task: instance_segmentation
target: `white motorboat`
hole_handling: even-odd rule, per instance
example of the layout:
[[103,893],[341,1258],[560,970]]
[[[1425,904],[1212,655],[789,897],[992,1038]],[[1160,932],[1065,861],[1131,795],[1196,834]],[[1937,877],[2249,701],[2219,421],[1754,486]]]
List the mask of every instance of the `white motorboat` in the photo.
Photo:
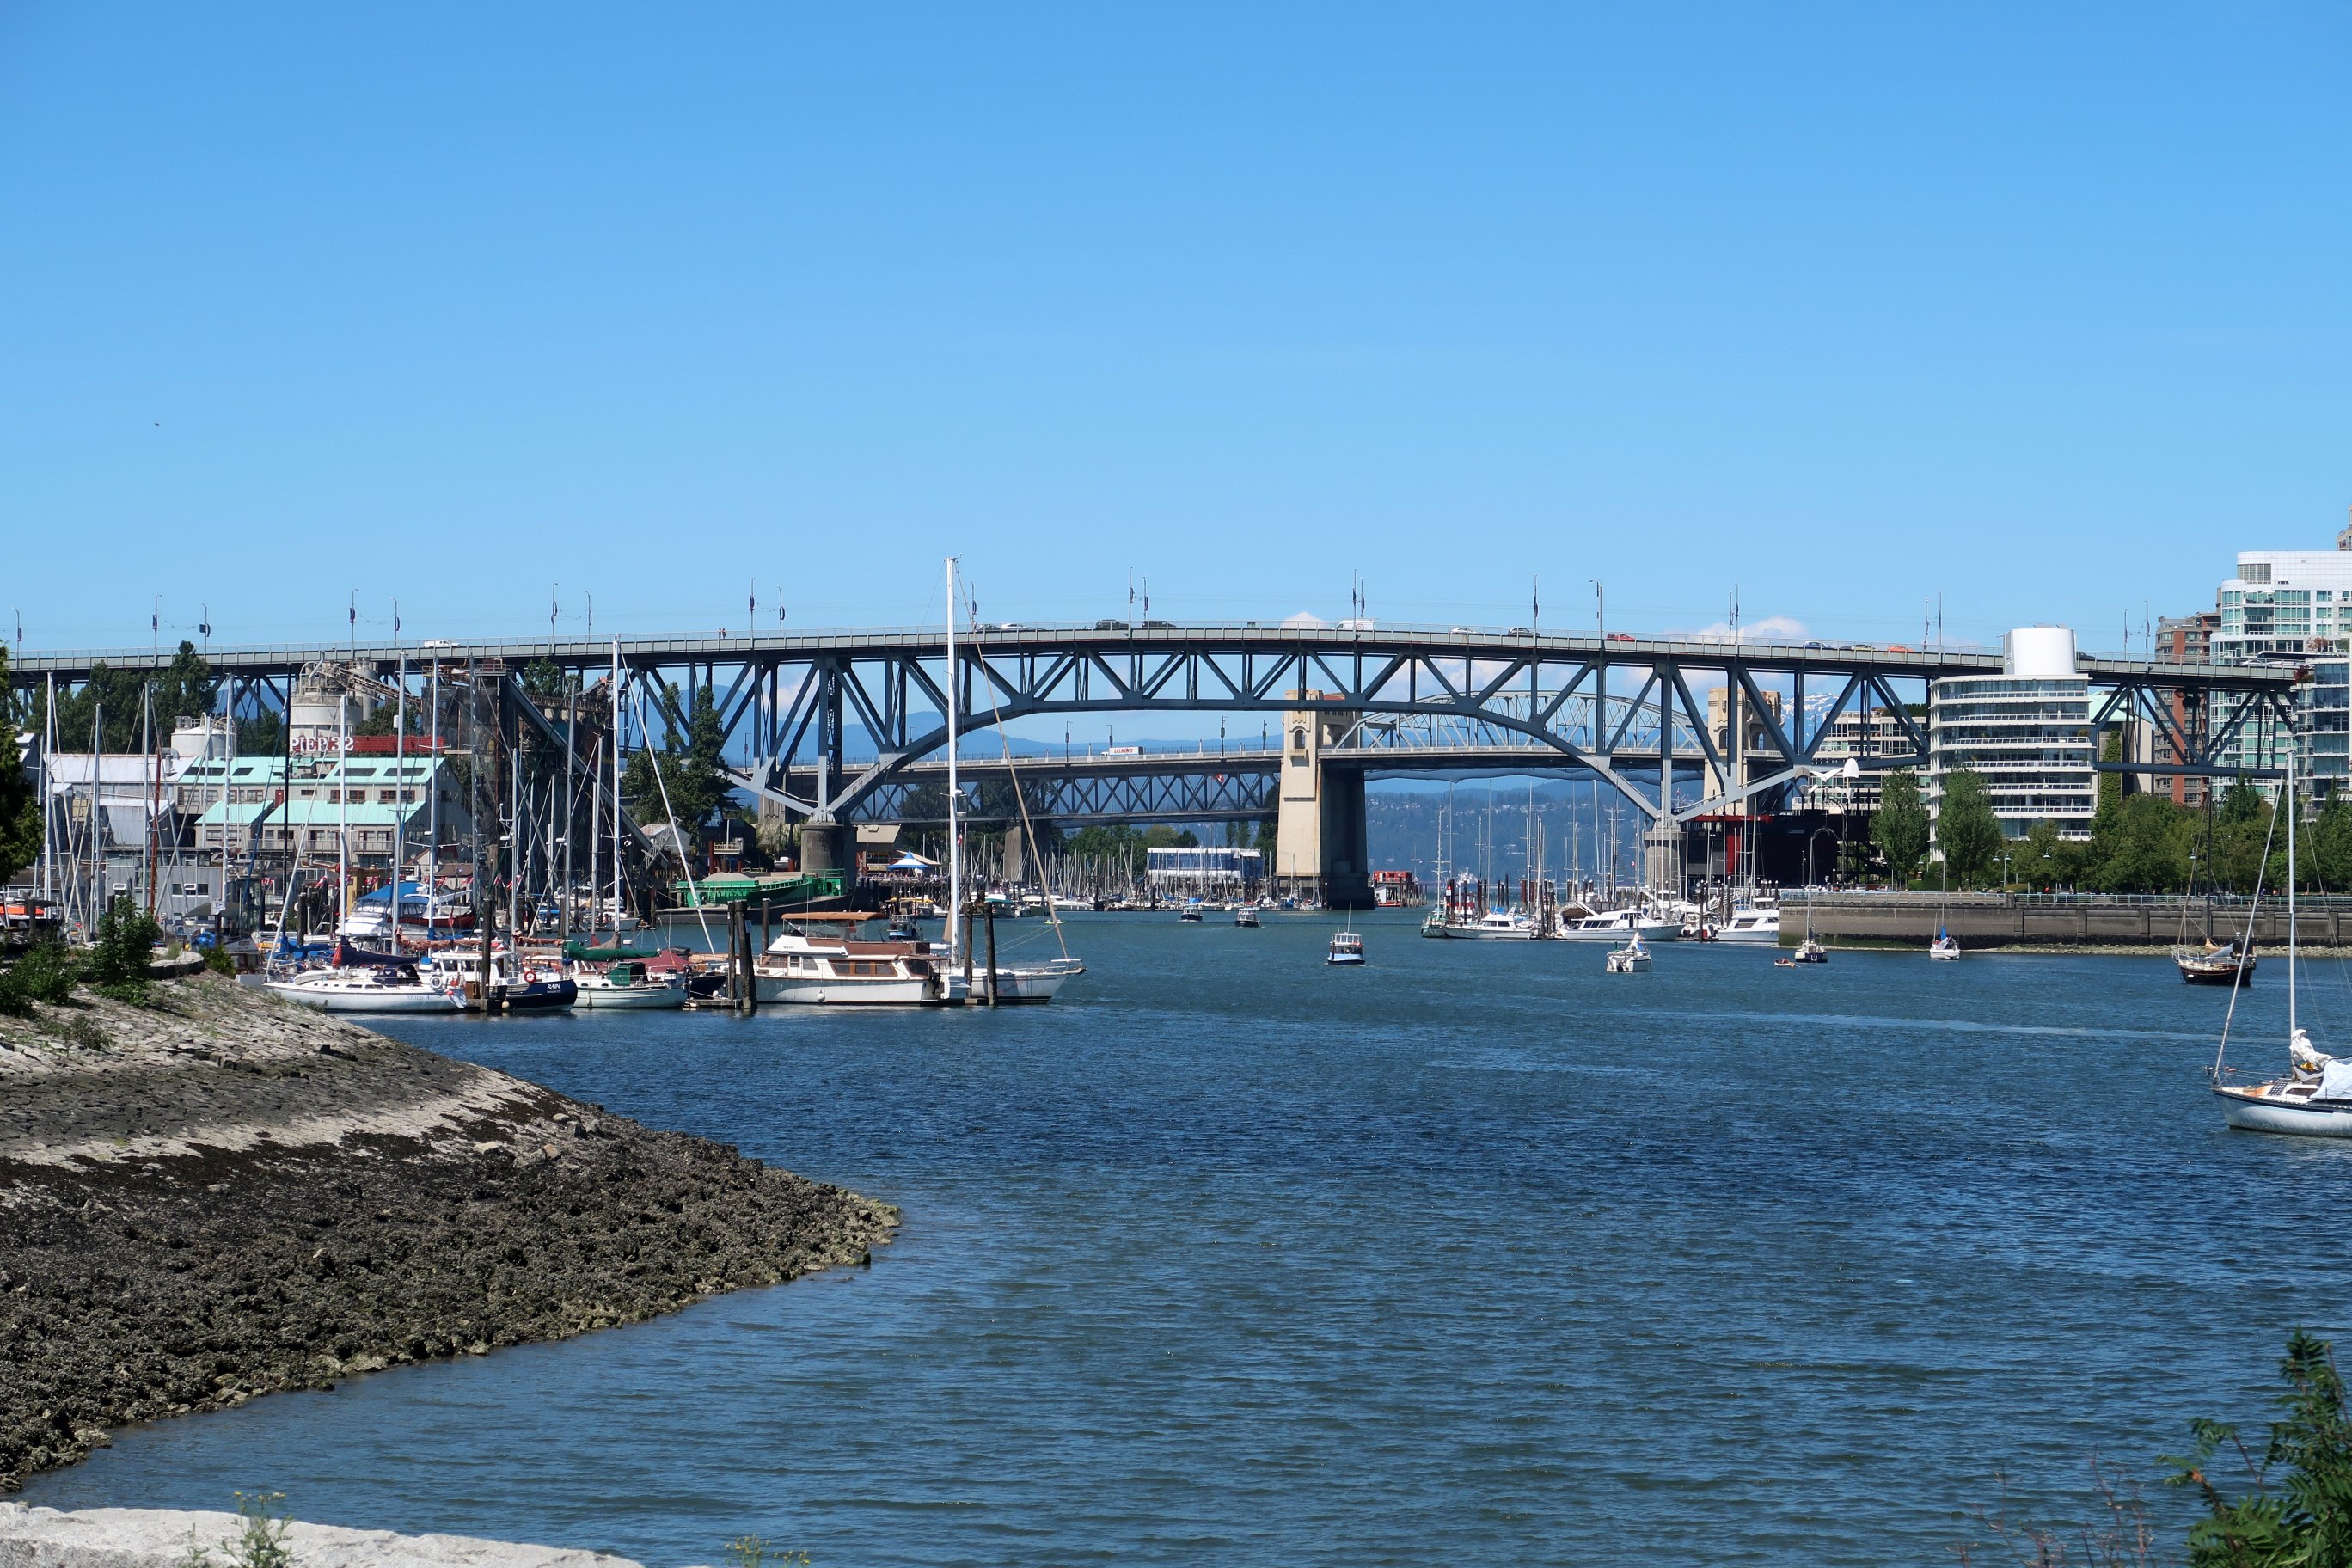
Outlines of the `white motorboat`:
[[1559,935],[1563,941],[1622,942],[1636,935],[1647,942],[1679,941],[1684,930],[1680,919],[1669,919],[1636,907],[1629,907],[1591,915],[1563,924]]
[[1444,911],[1433,912],[1422,927],[1423,936],[1461,940],[1495,941],[1533,941],[1539,933],[1533,917],[1517,909],[1508,910],[1490,910],[1474,920],[1446,919]]
[[[753,962],[754,986],[760,1003],[819,1005],[940,1005],[962,1003],[967,999],[962,976],[948,969],[945,952],[927,942],[864,942],[825,935],[813,937],[790,924]],[[1040,996],[1025,999],[1045,1000],[1068,976],[1063,975]]]
[[1237,905],[1234,910],[1233,922],[1237,928],[1261,928],[1262,922],[1258,908],[1254,902]]
[[1721,942],[1778,945],[1781,914],[1778,908],[1741,908],[1734,910],[1728,920],[1715,930],[1714,940]]
[[290,1003],[331,1012],[363,1014],[458,1013],[464,1009],[462,1002],[421,978],[414,965],[384,964],[358,967],[331,967],[305,971],[264,982],[267,990]]
[[1359,966],[1365,963],[1363,941],[1359,933],[1340,931],[1331,937],[1327,954],[1327,965],[1342,966]]
[[624,960],[603,965],[575,961],[570,966],[570,973],[578,990],[574,1005],[583,1008],[653,1010],[683,1007],[688,994],[685,973],[651,974],[641,961]]
[[1622,947],[1612,950],[1605,959],[1605,973],[1614,974],[1649,972],[1653,966],[1652,955],[1637,934]]
[[[2210,1075],[2227,1124],[2237,1129],[2304,1136],[2352,1138],[2352,1059],[2319,1052],[2298,1020],[2298,952],[2294,870],[2297,867],[2295,767],[2290,752],[2279,809],[2273,815],[2272,832],[2282,816],[2287,820],[2287,992],[2289,1073],[2259,1082],[2232,1082],[2224,1059],[2242,974],[2233,976],[2231,1003]],[[2269,862],[2270,846],[2266,840],[2245,929],[2251,933],[2262,894],[2262,876]]]

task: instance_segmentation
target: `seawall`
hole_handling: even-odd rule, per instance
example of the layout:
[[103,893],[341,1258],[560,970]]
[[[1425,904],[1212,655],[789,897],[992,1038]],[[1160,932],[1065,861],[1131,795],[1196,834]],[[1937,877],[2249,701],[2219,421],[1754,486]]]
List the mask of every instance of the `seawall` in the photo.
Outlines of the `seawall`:
[[437,1056],[210,975],[153,985],[155,1006],[137,1009],[88,994],[26,1019],[0,1016],[0,1487],[82,1457],[114,1426],[234,1405],[278,1389],[331,1387],[341,1378],[401,1363],[473,1353],[639,1321],[713,1294],[865,1260],[898,1223],[895,1208],[742,1158],[732,1147],[649,1128],[504,1074]]
[[[2182,940],[2184,900],[2089,897],[2050,900],[1999,894],[1859,893],[1822,895],[1811,900],[1813,933],[1826,942],[1926,946],[1943,922],[1965,949],[2032,948],[2165,952]],[[2213,906],[2210,930],[2216,940],[2232,940],[2250,926],[2257,951],[2284,950],[2288,933],[2284,901],[2266,898],[2251,918],[2245,900],[2219,901]],[[2352,946],[2352,901],[2315,900],[2297,911],[2295,934],[2300,944],[2314,949]],[[1802,940],[1807,901],[1794,896],[1784,902],[1781,936],[1784,945]],[[2189,942],[2202,942],[2206,903],[2200,898],[2185,901]]]

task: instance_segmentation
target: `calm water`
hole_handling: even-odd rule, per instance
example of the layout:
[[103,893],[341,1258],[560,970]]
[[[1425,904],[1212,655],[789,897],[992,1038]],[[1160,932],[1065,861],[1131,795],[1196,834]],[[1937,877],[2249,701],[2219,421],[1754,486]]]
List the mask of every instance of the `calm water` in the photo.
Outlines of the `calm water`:
[[[2162,960],[1841,954],[1823,970],[1774,971],[1764,951],[1666,947],[1648,976],[1605,978],[1594,946],[1430,943],[1391,917],[1366,918],[1371,967],[1327,971],[1324,921],[1276,917],[1260,931],[1101,916],[1071,928],[1092,972],[1042,1011],[394,1021],[394,1033],[904,1205],[907,1228],[873,1267],[733,1296],[631,1330],[377,1376],[151,1428],[28,1489],[32,1501],[222,1507],[235,1487],[284,1489],[305,1519],[596,1545],[666,1564],[705,1561],[746,1531],[807,1547],[820,1564],[1937,1562],[2001,1466],[2030,1500],[2079,1513],[2093,1453],[2152,1474],[2194,1413],[2260,1419],[2286,1332],[2346,1325],[2352,1150],[2222,1131],[2201,1078],[2227,994],[2182,987]],[[2275,1042],[2285,999],[2269,967],[2240,1015]],[[2317,975],[2324,1038],[2347,1038],[2346,988]]]

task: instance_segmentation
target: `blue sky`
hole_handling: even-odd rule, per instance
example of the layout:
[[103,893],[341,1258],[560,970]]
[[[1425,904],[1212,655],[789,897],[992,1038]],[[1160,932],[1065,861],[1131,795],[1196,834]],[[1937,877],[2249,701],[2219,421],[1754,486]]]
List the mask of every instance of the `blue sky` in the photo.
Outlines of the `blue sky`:
[[366,628],[424,637],[544,629],[554,580],[565,628],[643,631],[742,626],[751,579],[800,626],[908,624],[939,616],[938,557],[964,554],[989,619],[1124,615],[1130,572],[1167,618],[1344,614],[1354,571],[1381,619],[1517,624],[1539,577],[1547,624],[1589,626],[1599,577],[1615,629],[1693,629],[1722,619],[1727,597],[1825,637],[1901,639],[1938,592],[1955,638],[2060,619],[2112,649],[2126,616],[2206,606],[2237,549],[2327,545],[2351,504],[2352,11],[2339,5],[1844,6],[145,6],[0,5],[0,506],[9,543],[0,613],[22,609],[28,648],[143,644],[155,594],[169,634],[209,614],[223,641],[336,639],[354,588]]

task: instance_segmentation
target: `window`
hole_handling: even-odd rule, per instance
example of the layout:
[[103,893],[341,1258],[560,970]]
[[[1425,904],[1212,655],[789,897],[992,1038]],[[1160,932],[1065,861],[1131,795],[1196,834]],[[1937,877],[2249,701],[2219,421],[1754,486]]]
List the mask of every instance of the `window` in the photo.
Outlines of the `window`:
[[1291,736],[1291,746],[1296,751],[1302,751],[1307,746],[1307,731],[1303,728],[1294,728]]

